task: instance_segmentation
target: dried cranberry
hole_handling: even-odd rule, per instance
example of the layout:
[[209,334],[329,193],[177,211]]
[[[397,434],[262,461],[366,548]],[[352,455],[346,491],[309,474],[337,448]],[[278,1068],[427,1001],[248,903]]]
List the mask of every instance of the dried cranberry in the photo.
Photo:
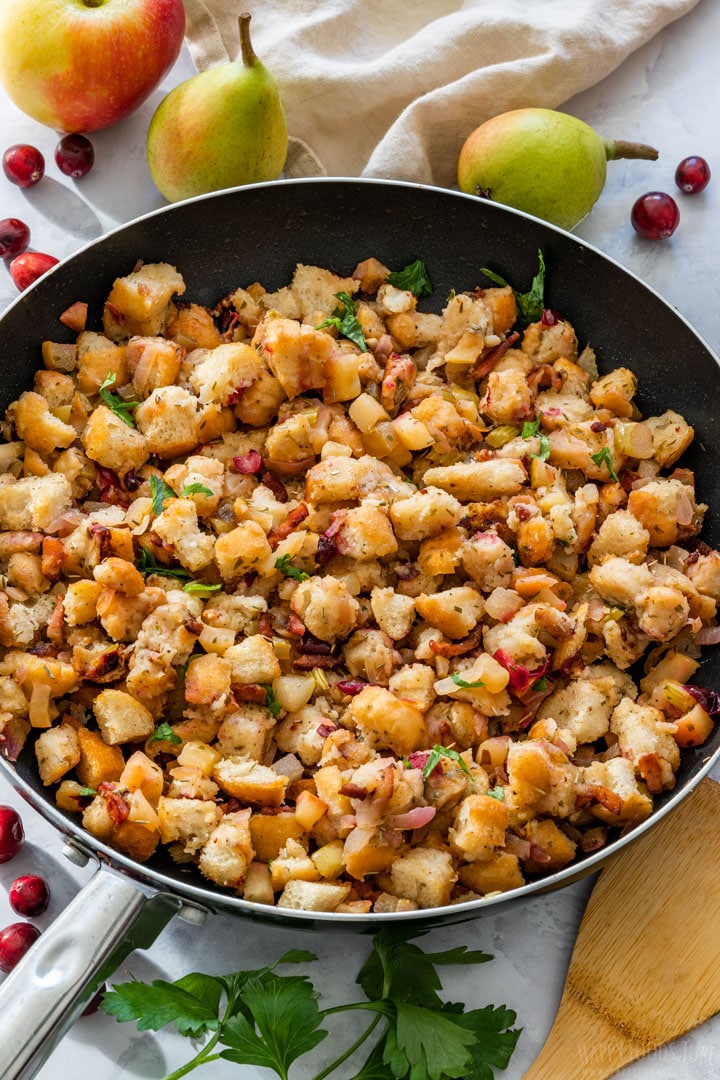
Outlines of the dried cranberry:
[[236,470],[242,474],[247,475],[257,474],[262,469],[263,465],[262,457],[257,450],[250,450],[244,454],[233,457],[232,463]]
[[556,325],[562,321],[562,317],[558,312],[553,309],[543,307],[541,321],[543,325],[548,327]]
[[334,538],[322,534],[319,538],[314,558],[317,565],[323,566],[328,564],[334,558],[337,553],[336,542]]
[[349,696],[354,696],[358,694],[367,686],[372,684],[358,680],[341,680],[335,684],[338,690],[342,693]]
[[307,632],[300,644],[300,649],[303,653],[311,655],[328,655],[331,651],[331,644],[320,640]]

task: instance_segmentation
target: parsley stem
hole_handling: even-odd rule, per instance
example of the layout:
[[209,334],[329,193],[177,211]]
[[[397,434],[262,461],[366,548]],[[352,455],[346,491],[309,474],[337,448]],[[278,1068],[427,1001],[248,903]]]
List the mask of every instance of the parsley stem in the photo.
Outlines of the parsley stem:
[[[323,1080],[330,1075],[354,1053],[366,1040],[378,1024],[383,1013],[377,1012],[367,1029],[362,1033],[350,1047],[313,1078],[313,1080]],[[363,1002],[356,1005],[335,1007],[322,1011],[326,1016],[332,1013],[345,1011],[349,1008],[369,1008]]]
[[219,1060],[221,1056],[219,1053],[213,1054],[208,1053],[218,1041],[218,1033],[216,1033],[208,1043],[193,1059],[177,1070],[167,1076],[164,1080],[179,1080],[199,1066],[214,1060]]

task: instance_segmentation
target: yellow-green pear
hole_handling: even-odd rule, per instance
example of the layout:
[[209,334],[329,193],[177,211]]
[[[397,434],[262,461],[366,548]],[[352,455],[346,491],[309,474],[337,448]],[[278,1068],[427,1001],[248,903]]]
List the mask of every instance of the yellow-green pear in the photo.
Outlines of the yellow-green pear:
[[481,196],[524,211],[569,230],[589,213],[602,191],[606,177],[606,161],[623,157],[657,159],[658,151],[644,144],[604,139],[584,122],[568,114],[544,108],[525,108],[502,113],[483,123],[469,135],[460,152],[458,164],[458,184],[461,191]]
[[288,142],[286,121],[276,80],[254,53],[249,34],[250,14],[241,14],[239,18],[241,53],[240,59],[211,68],[192,77],[175,87],[159,105],[150,122],[147,139],[147,159],[153,180],[164,196],[171,202],[220,189],[275,179],[281,174],[286,158]]

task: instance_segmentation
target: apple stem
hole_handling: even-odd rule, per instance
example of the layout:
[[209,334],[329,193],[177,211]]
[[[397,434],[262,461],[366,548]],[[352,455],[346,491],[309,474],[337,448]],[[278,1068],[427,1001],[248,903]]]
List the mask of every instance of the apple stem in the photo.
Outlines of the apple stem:
[[605,140],[606,156],[608,160],[623,158],[628,158],[654,160],[658,159],[658,151],[649,145],[621,140]]
[[238,18],[242,60],[243,64],[248,67],[252,67],[257,61],[257,57],[252,46],[249,29],[251,18],[250,13],[241,13]]

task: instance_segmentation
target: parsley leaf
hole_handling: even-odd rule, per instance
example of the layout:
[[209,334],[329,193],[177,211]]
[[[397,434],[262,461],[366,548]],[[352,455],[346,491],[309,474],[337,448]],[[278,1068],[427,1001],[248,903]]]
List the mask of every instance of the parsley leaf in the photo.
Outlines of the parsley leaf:
[[96,788],[88,786],[84,786],[76,793],[80,797],[94,797],[97,793]]
[[278,719],[280,712],[280,704],[271,684],[267,683],[262,684],[266,694],[266,706],[270,712],[274,719]]
[[401,270],[390,273],[385,280],[398,289],[407,290],[419,297],[432,295],[432,285],[429,279],[425,265],[418,259]]
[[480,680],[474,681],[466,681],[457,673],[453,673],[451,676],[453,682],[459,687],[464,689],[471,688],[476,688],[485,686],[484,682]]
[[494,798],[499,801],[503,802],[505,798],[505,793],[504,789],[500,786],[495,786],[487,791],[487,795]]
[[447,1077],[468,1079],[471,1056],[470,1047],[475,1041],[474,1033],[458,1023],[454,1014],[426,1009],[407,1002],[397,1002],[396,1007],[396,1022],[389,1030],[384,1060],[392,1067],[394,1076],[408,1076],[410,1080],[443,1080]]
[[[520,320],[526,326],[541,319],[544,306],[544,285],[546,268],[542,251],[538,250],[538,271],[533,279],[530,290],[525,293],[521,293],[514,289],[513,290],[518,309]],[[504,278],[486,268],[482,268],[480,272],[500,286],[506,287],[508,283]]]
[[135,564],[140,572],[146,574],[155,574],[161,576],[172,577],[184,581],[190,581],[191,577],[190,573],[182,567],[171,568],[158,563],[149,547],[142,545],[139,554]]
[[540,431],[540,425],[542,417],[541,412],[535,420],[524,422],[521,434],[521,439],[528,439],[539,435],[540,443],[539,453],[531,456],[545,462],[549,458],[551,450],[549,441],[547,436]]
[[199,581],[190,581],[183,586],[183,591],[192,595],[206,596],[218,591],[222,588],[222,584],[210,584]]
[[423,769],[423,777],[426,781],[430,775],[443,757],[450,759],[456,762],[467,775],[471,776],[470,771],[465,761],[458,751],[436,744],[431,750],[427,761]]
[[239,1064],[253,1064],[273,1069],[280,1077],[287,1077],[288,1069],[293,1061],[313,1048],[327,1036],[328,1032],[320,1027],[323,1018],[317,1004],[317,994],[307,976],[280,976],[267,972],[259,978],[252,979],[244,986],[243,1001],[253,1020],[252,1025],[244,1012],[232,1016],[224,1025],[221,1041],[230,1048],[221,1052],[221,1057]]
[[310,575],[292,565],[292,558],[288,553],[277,558],[274,565],[282,574],[298,582],[302,582],[308,579]]
[[218,1027],[218,1009],[222,987],[216,979],[202,975],[194,975],[174,983],[156,980],[149,984],[137,981],[114,985],[113,989],[105,994],[102,1004],[102,1010],[120,1021],[136,1020],[138,1030],[158,1030],[173,1022],[181,1035],[197,1038]]
[[180,493],[180,497],[183,498],[193,494],[201,494],[209,497],[213,496],[214,492],[206,486],[199,482],[195,482],[188,485],[184,486]]
[[330,326],[334,326],[340,335],[349,339],[364,352],[368,351],[362,327],[357,316],[354,302],[347,292],[342,291],[334,294],[340,302],[331,316],[314,328],[319,329]]
[[148,740],[148,744],[157,741],[167,741],[173,745],[177,745],[181,744],[182,740],[173,730],[171,726],[168,722],[162,722],[156,726],[154,731]]
[[165,499],[176,498],[176,492],[168,485],[164,479],[153,474],[149,479],[152,497],[152,506],[153,514],[157,516],[163,512]]
[[532,686],[533,690],[541,691],[545,691],[547,689],[548,681],[546,676],[541,676]]
[[125,423],[129,426],[134,428],[136,426],[133,418],[132,413],[139,403],[136,401],[125,401],[117,394],[110,392],[109,388],[115,384],[117,379],[117,374],[110,371],[99,388],[99,395],[106,406]]
[[591,454],[591,460],[599,467],[605,465],[610,476],[617,483],[619,480],[614,468],[609,447],[606,445],[599,450],[596,454]]
[[470,1046],[471,1068],[467,1075],[468,1080],[493,1080],[493,1068],[502,1069],[507,1068],[522,1029],[511,1029],[517,1017],[515,1012],[503,1006],[496,1007],[489,1005],[484,1008],[461,1013],[454,1018],[456,1023],[473,1031],[476,1041]]

